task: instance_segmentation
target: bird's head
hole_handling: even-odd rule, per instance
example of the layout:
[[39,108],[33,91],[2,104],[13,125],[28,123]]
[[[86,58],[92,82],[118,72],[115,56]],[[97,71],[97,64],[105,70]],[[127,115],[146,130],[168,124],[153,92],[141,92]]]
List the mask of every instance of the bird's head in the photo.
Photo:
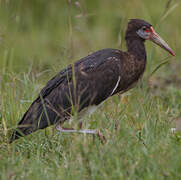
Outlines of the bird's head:
[[158,45],[167,51],[172,55],[175,56],[174,52],[173,51],[168,45],[155,31],[152,25],[145,21],[140,19],[131,19],[128,24],[128,26],[126,34],[126,38],[133,37],[141,38],[143,40],[150,40]]

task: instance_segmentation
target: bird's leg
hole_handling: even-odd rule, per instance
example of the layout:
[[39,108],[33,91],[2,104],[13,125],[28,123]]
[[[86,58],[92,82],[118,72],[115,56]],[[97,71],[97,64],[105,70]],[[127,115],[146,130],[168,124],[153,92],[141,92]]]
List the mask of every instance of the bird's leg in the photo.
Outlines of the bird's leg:
[[77,133],[92,134],[97,134],[98,133],[97,130],[86,129],[82,130],[76,130],[72,128],[67,128],[61,127],[59,124],[58,126],[57,124],[56,129],[61,132],[67,133],[71,132],[69,133],[73,132],[71,133]]
[[82,129],[82,121],[80,121],[79,124],[79,128]]
[[[59,124],[57,124],[56,127],[57,130],[61,132],[76,132],[78,131],[73,128],[65,128],[63,127]],[[80,122],[78,126],[80,130],[82,127],[82,122]]]
[[[72,128],[66,128],[62,127],[59,125],[57,125],[56,128],[59,132],[64,133],[79,133],[88,134],[97,135],[101,141],[103,143],[107,142],[106,141],[105,135],[104,137],[99,130],[91,129],[76,130]],[[80,123],[79,125],[80,129],[82,127],[82,123]]]

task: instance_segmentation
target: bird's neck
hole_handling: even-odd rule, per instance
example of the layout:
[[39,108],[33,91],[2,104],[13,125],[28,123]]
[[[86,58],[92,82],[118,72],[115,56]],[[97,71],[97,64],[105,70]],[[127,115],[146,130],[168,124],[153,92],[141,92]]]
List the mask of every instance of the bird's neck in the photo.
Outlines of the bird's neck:
[[128,53],[133,54],[136,58],[138,60],[146,60],[146,52],[144,42],[142,39],[134,37],[128,37],[127,39],[126,37],[126,41],[127,49]]

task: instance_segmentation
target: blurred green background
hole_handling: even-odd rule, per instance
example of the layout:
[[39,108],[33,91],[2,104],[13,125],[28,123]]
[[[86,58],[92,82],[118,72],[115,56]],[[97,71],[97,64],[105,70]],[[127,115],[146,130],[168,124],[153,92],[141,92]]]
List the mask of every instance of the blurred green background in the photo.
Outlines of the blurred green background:
[[[147,0],[134,0],[130,1],[118,0],[101,0],[86,1],[82,0],[78,1],[72,0],[69,5],[67,0],[56,0],[52,1],[40,0],[33,0],[29,1],[19,0],[13,1],[7,0],[1,1],[0,6],[0,47],[1,68],[3,68],[5,63],[8,63],[7,68],[14,72],[23,72],[28,71],[30,65],[35,69],[39,71],[52,67],[57,67],[61,68],[66,65],[91,52],[99,49],[108,47],[125,49],[124,33],[129,18],[141,18],[151,23],[159,33],[175,51],[178,59],[179,59],[180,53],[179,48],[181,43],[179,38],[181,26],[180,18],[180,10],[179,1],[172,0],[168,1],[159,0],[155,2]],[[148,56],[157,49],[157,53],[153,55],[155,57],[147,60],[158,62],[167,55],[164,51],[152,44],[148,42]]]
[[[181,116],[181,37],[181,0],[160,0],[156,1],[146,0],[31,0],[0,0],[0,168],[0,179],[118,179],[181,179],[181,156],[180,152],[181,138],[180,134],[170,135],[170,122],[175,118]],[[170,46],[174,51],[177,57],[172,57],[165,51],[151,42],[146,42],[147,56],[147,67],[142,81],[133,91],[126,94],[124,101],[120,101],[120,97],[116,96],[110,99],[92,118],[88,118],[87,127],[103,129],[108,138],[108,144],[102,145],[98,140],[92,141],[91,137],[76,135],[63,136],[58,134],[54,134],[54,130],[48,129],[44,131],[40,131],[11,145],[7,144],[10,133],[39,92],[49,79],[69,64],[97,50],[105,48],[115,48],[126,50],[124,36],[128,20],[132,18],[141,18],[152,24],[156,31]],[[166,60],[170,60],[151,77],[150,75],[158,65]],[[118,132],[113,127],[117,121],[122,122]]]

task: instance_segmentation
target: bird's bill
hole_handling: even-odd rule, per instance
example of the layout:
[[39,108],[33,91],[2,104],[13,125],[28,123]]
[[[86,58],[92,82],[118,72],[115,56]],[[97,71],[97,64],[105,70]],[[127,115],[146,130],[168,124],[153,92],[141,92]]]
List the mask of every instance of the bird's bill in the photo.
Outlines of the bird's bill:
[[152,30],[151,34],[149,38],[149,40],[150,40],[158,45],[167,51],[173,56],[175,56],[175,53],[173,51],[163,39],[154,31],[153,27],[149,28]]

